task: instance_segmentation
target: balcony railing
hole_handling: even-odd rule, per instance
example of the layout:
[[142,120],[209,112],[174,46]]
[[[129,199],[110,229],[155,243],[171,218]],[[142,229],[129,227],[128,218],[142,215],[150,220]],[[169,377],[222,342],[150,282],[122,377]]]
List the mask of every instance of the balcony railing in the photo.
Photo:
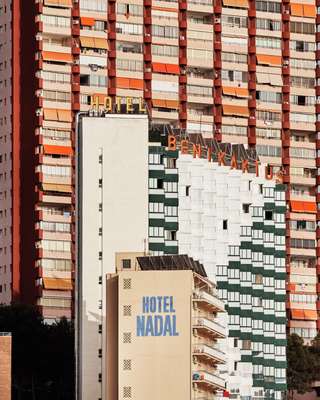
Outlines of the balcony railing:
[[7,332],[0,332],[0,336],[11,336],[11,333]]
[[225,385],[225,380],[220,377],[216,375],[209,373],[205,371],[195,371],[197,372],[193,372],[193,381],[200,384],[203,383],[210,387],[214,390],[220,389],[224,389]]
[[224,303],[222,300],[215,296],[204,291],[194,291],[193,295],[194,301],[206,303],[205,304],[216,311],[220,311],[221,312],[225,311]]
[[214,321],[212,321],[204,317],[195,317],[193,321],[193,327],[198,329],[202,329],[206,330],[209,334],[213,335],[216,337],[225,338],[226,336],[226,328],[218,323]]
[[193,348],[193,351],[195,355],[202,355],[215,360],[217,362],[221,363],[225,363],[227,358],[225,353],[216,348],[211,347],[205,344],[195,344]]

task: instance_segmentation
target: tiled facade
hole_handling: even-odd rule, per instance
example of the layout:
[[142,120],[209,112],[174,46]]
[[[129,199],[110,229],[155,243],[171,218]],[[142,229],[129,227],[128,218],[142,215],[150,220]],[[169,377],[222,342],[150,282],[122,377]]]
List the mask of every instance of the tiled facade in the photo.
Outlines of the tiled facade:
[[[244,173],[238,168],[220,165],[216,158],[208,160],[207,152],[203,150],[201,158],[193,152],[197,143],[202,142],[198,135],[189,136],[189,151],[182,151],[188,147],[182,143],[184,136],[180,137],[181,147],[171,150],[162,140],[162,146],[151,143],[149,165],[149,250],[157,255],[174,253],[189,255],[203,264],[210,279],[218,283],[219,297],[225,301],[229,317],[221,321],[228,326],[228,337],[222,349],[228,354],[228,366],[222,368],[226,375],[226,387],[233,397],[282,399],[286,388],[286,309],[285,220],[286,206],[284,185],[265,178],[261,167],[258,176],[254,173]],[[214,143],[206,142],[209,147],[214,148]],[[154,135],[155,141],[162,136]],[[233,153],[238,152],[235,146]]]
[[167,123],[215,137],[217,141],[243,143],[256,147],[262,161],[273,165],[283,173],[287,189],[287,292],[289,329],[308,339],[313,337],[319,324],[319,276],[317,240],[320,234],[317,229],[318,179],[318,91],[319,59],[316,1],[292,2],[288,1],[220,0],[161,1],[155,0],[33,0],[21,4],[16,0],[0,0],[0,127],[0,222],[0,301],[8,302],[12,296],[35,302],[41,307],[46,318],[64,315],[71,316],[74,260],[73,213],[75,118],[77,112],[89,110],[90,96],[97,95],[144,97],[154,122]]

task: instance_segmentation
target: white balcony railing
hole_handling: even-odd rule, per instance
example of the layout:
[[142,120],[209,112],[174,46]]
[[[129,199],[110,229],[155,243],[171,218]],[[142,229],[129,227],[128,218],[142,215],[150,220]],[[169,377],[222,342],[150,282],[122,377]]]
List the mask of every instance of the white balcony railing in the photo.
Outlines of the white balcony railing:
[[216,389],[224,389],[225,385],[225,380],[220,377],[216,375],[209,373],[205,371],[195,371],[197,372],[193,372],[193,380],[194,382],[203,383],[201,382],[211,385]]
[[195,317],[193,321],[193,327],[196,328],[200,329],[204,329],[208,331],[218,337],[222,338],[226,337],[226,327],[216,322],[203,317]]
[[195,301],[202,301],[206,303],[217,311],[221,312],[225,311],[224,302],[220,299],[219,298],[204,291],[194,291],[193,296]]
[[226,354],[218,349],[209,346],[205,344],[195,344],[193,350],[194,354],[202,354],[208,357],[213,358],[217,361],[221,363],[225,363],[227,358]]

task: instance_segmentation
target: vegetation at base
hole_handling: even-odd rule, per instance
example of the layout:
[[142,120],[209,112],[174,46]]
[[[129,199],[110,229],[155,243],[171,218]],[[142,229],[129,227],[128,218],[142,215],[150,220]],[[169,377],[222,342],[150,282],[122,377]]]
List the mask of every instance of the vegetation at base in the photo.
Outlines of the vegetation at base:
[[313,389],[313,383],[320,380],[320,334],[319,332],[315,339],[312,341],[310,346],[305,345],[303,339],[299,336],[295,334],[291,334],[288,338],[287,349],[287,359],[288,365],[287,372],[288,398],[293,400],[294,392],[301,394],[312,391]]
[[0,305],[0,332],[10,332],[12,336],[12,376],[13,400],[71,400],[75,399],[74,390],[75,385],[74,336],[74,328],[72,323],[63,318],[50,325],[46,324],[40,314],[35,307],[15,304],[10,306]]

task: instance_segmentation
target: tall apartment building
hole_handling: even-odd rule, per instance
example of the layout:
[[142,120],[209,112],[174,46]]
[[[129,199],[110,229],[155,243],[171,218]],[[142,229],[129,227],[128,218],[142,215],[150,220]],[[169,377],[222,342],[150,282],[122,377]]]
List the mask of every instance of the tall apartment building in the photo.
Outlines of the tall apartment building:
[[259,0],[191,0],[187,1],[129,0],[0,0],[0,302],[18,299],[38,304],[47,320],[63,315],[71,316],[73,271],[75,258],[73,229],[74,215],[74,155],[76,114],[89,109],[92,95],[102,103],[104,95],[144,98],[150,110],[153,122],[168,123],[213,137],[218,141],[246,144],[256,148],[261,160],[281,169],[287,189],[287,291],[289,330],[311,340],[319,326],[320,293],[318,255],[319,221],[318,134],[320,128],[318,118],[319,35],[317,26],[319,1]]

